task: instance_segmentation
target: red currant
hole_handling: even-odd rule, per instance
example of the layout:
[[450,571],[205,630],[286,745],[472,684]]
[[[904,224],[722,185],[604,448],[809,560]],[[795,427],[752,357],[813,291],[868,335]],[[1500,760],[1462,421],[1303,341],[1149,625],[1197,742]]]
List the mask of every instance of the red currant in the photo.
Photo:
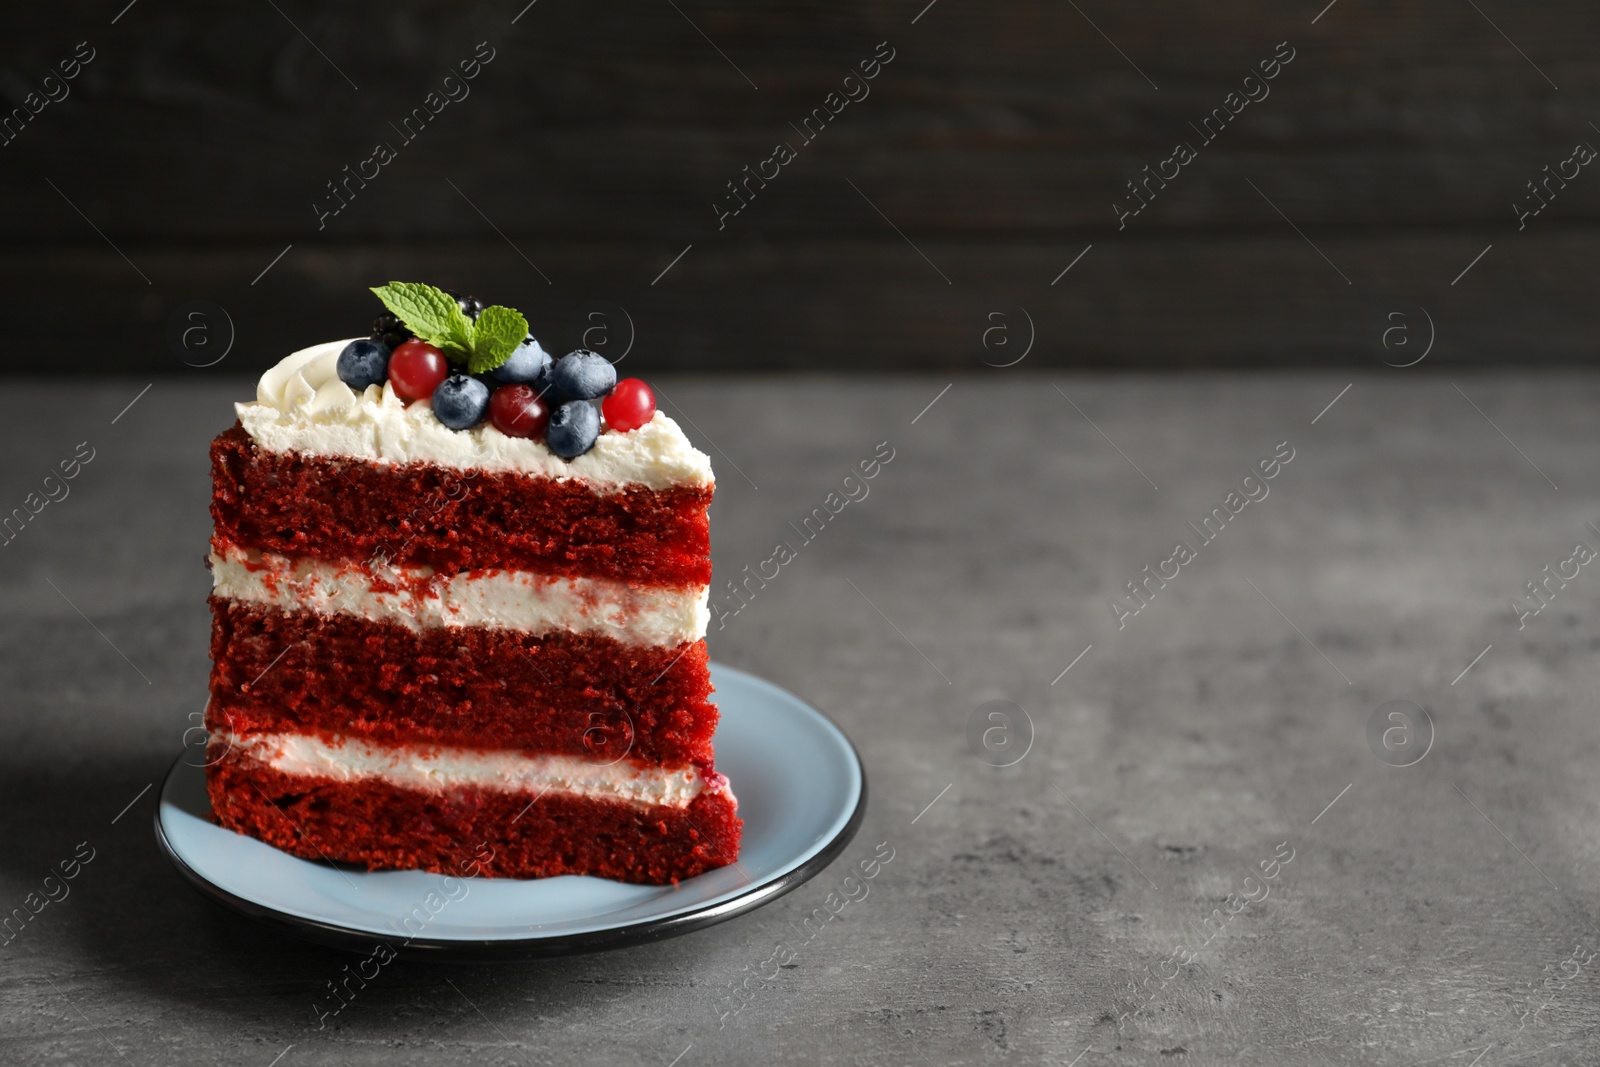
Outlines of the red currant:
[[498,387],[489,400],[489,416],[491,423],[504,434],[514,437],[533,438],[542,434],[549,420],[550,410],[548,404],[531,386],[524,384],[513,384]]
[[618,382],[611,394],[602,402],[602,409],[606,422],[611,428],[620,432],[628,432],[642,427],[651,421],[656,410],[655,398],[649,386],[640,379],[630,378]]
[[403,400],[412,401],[431,397],[435,389],[449,376],[449,365],[447,359],[439,349],[420,340],[412,339],[401,344],[392,353],[388,366],[388,383]]

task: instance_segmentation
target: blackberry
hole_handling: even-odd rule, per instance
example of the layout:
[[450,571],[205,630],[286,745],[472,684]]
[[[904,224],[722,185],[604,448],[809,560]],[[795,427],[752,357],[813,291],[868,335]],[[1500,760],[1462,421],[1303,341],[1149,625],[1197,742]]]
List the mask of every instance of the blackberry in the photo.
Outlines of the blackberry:
[[468,319],[475,322],[484,307],[483,303],[471,295],[463,296],[457,291],[446,289],[441,290],[456,300],[462,311]]
[[372,327],[371,338],[382,343],[392,351],[407,340],[411,339],[414,335],[410,330],[406,328],[399,318],[391,313],[385,312],[375,319]]

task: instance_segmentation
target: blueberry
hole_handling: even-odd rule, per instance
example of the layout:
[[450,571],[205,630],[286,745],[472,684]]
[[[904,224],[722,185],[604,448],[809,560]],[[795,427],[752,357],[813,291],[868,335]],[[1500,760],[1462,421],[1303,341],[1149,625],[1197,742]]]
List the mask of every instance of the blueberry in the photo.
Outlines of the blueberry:
[[432,396],[432,407],[434,415],[441,423],[454,430],[466,430],[482,421],[486,413],[490,397],[489,387],[478,379],[462,375],[452,375],[444,380],[435,390]]
[[497,384],[534,384],[541,376],[547,376],[552,357],[530,335],[511,355],[505,363],[489,373],[488,377]]
[[552,374],[552,381],[564,396],[574,399],[591,400],[600,398],[610,393],[617,381],[615,369],[605,357],[591,351],[578,349],[556,362]]
[[337,361],[337,373],[340,380],[359,393],[370,385],[382,383],[386,380],[390,349],[379,341],[367,339],[358,339],[347,344],[341,352]]
[[557,455],[570,460],[589,451],[597,439],[600,429],[600,415],[588,401],[578,400],[566,403],[557,409],[550,419],[546,432],[546,442],[551,451]]

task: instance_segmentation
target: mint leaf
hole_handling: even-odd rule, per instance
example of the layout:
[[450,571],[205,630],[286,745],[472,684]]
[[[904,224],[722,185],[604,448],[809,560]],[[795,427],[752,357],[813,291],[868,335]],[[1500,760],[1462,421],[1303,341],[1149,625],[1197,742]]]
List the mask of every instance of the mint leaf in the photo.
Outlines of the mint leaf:
[[423,284],[392,281],[386,285],[371,290],[418,338],[441,349],[450,360],[459,363],[466,362],[474,351],[474,325],[461,310],[455,299],[435,287]]
[[439,348],[453,362],[465,365],[470,373],[481,374],[502,366],[529,333],[526,318],[514,309],[496,305],[484,309],[475,323],[466,317],[455,299],[436,287],[423,284],[392,281],[386,285],[371,290],[418,338]]
[[528,322],[519,311],[494,304],[483,309],[476,320],[471,354],[468,363],[468,370],[475,375],[485,373],[503,365],[528,334]]

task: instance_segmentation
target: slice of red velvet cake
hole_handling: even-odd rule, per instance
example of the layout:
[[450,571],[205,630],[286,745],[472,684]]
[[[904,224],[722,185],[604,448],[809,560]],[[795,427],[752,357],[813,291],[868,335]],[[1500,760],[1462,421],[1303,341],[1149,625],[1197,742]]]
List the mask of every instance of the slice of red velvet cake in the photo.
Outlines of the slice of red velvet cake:
[[712,740],[716,722],[704,636],[708,618],[710,465],[637,379],[619,382],[603,357],[579,351],[552,363],[517,313],[424,287],[393,283],[376,291],[390,308],[369,339],[318,345],[287,357],[260,380],[256,402],[237,405],[239,422],[213,442],[213,669],[210,686],[208,788],[220,824],[309,859],[515,877],[587,874],[639,883],[667,884],[736,861],[741,828],[727,780],[714,770]]

